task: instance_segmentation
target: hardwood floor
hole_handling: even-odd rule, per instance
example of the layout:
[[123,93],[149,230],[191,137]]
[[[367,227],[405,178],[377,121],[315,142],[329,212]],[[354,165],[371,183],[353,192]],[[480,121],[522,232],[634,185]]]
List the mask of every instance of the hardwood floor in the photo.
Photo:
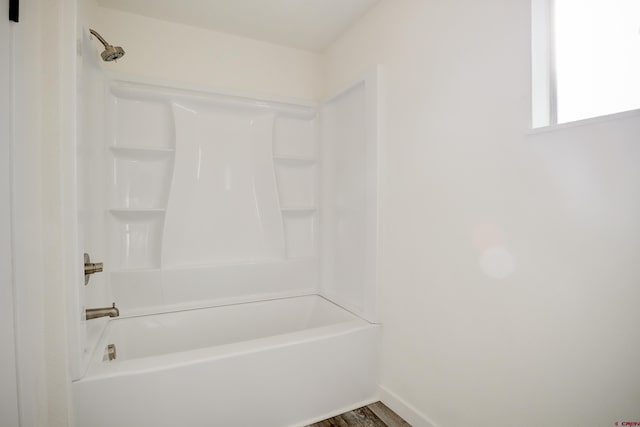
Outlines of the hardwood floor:
[[372,404],[337,416],[308,426],[306,427],[412,427],[408,423],[379,401]]

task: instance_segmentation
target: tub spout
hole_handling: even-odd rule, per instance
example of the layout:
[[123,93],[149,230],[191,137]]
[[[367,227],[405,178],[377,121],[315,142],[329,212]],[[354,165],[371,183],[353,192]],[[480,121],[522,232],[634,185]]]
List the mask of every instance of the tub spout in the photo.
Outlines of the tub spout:
[[114,301],[111,307],[102,308],[88,309],[85,310],[86,316],[86,320],[89,320],[97,318],[105,317],[107,316],[112,318],[119,316],[119,310],[116,306]]

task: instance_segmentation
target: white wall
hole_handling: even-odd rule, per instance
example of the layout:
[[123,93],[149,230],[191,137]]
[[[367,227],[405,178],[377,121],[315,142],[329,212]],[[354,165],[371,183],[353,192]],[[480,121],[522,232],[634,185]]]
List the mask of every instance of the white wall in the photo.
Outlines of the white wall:
[[12,99],[11,92],[12,84],[11,75],[12,67],[11,26],[8,16],[9,4],[8,0],[1,0],[0,5],[0,141],[0,197],[2,201],[0,205],[0,340],[1,344],[0,349],[0,425],[15,426],[19,423],[16,353],[14,326],[14,286],[12,266],[11,229],[11,160]]
[[100,7],[97,22],[91,22],[92,27],[113,44],[122,46],[127,54],[116,64],[107,64],[107,69],[167,81],[192,84],[208,88],[238,91],[253,94],[313,100],[318,98],[322,89],[321,54],[285,47],[241,37],[159,20]]
[[384,0],[326,51],[327,93],[331,93],[379,62],[386,68],[386,122],[387,168],[385,198],[382,299],[383,303],[382,397],[417,426],[436,426],[569,425],[599,426],[640,419],[640,340],[637,330],[640,314],[635,306],[640,297],[640,220],[639,115],[608,122],[528,135],[530,117],[529,0],[448,1]]
[[12,27],[13,61],[13,116],[11,146],[11,170],[13,234],[12,241],[13,279],[15,283],[16,341],[18,368],[20,423],[22,427],[69,426],[69,383],[65,317],[66,313],[65,295],[60,248],[64,237],[61,232],[60,169],[60,148],[65,139],[62,116],[65,85],[63,75],[64,61],[76,56],[74,42],[65,44],[72,49],[64,49],[62,43],[67,18],[74,8],[74,0],[62,0],[58,2],[21,2],[20,23]]
[[13,27],[14,103],[12,150],[12,197],[14,277],[15,282],[17,353],[21,425],[28,426],[46,425],[48,414],[46,384],[46,371],[44,365],[45,344],[44,323],[44,299],[42,237],[43,208],[42,203],[42,160],[41,143],[43,135],[41,102],[43,94],[39,70],[41,66],[41,39],[42,29],[41,5],[37,2],[21,5],[19,24]]
[[70,238],[66,215],[67,203],[63,178],[68,170],[67,151],[75,142],[73,114],[75,95],[73,88],[76,59],[75,27],[76,17],[76,0],[41,1],[41,64],[39,68],[42,92],[39,102],[42,116],[42,137],[39,141],[42,159],[42,204],[43,210],[42,225],[43,259],[42,285],[44,289],[43,329],[45,338],[43,355],[46,375],[47,399],[47,425],[64,427],[72,424],[71,407],[67,317],[74,306],[69,303],[66,291],[69,280],[67,275],[68,257],[80,259],[82,254],[64,252],[65,244]]

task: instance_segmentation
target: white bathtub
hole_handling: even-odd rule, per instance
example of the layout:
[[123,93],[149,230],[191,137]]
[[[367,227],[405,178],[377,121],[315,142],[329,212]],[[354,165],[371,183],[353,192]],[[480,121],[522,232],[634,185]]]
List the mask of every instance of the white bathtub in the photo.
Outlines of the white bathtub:
[[[319,296],[300,297],[148,316],[112,320],[106,329],[93,360],[84,378],[72,384],[77,427],[149,427],[153,426],[190,427],[274,427],[301,426],[376,400],[376,349],[377,327],[353,315]],[[117,360],[107,361],[105,349],[108,344],[116,344]]]

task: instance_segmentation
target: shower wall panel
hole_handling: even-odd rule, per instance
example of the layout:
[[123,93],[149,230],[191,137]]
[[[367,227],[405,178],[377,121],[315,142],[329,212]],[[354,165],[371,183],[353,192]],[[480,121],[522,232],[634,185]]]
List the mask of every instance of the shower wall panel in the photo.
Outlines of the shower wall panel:
[[88,29],[83,28],[79,45],[81,52],[77,65],[76,145],[74,153],[66,153],[68,162],[75,165],[75,169],[65,170],[65,174],[70,175],[76,184],[74,189],[71,185],[65,189],[65,210],[75,211],[74,216],[67,219],[77,222],[76,235],[72,231],[71,225],[64,236],[68,251],[74,253],[75,259],[73,264],[64,267],[73,273],[68,273],[74,290],[69,296],[71,315],[69,335],[72,378],[81,378],[89,362],[90,356],[106,324],[105,318],[86,322],[84,308],[105,306],[113,300],[106,274],[92,274],[89,286],[85,286],[82,268],[83,260],[83,253],[89,253],[93,262],[105,261],[108,257],[109,228],[105,224],[105,212],[108,208],[109,201],[105,196],[106,177],[109,172],[105,163],[104,140],[106,126],[104,109],[105,105],[105,80],[100,57],[90,39]]
[[326,102],[322,106],[322,236],[322,281],[321,288],[324,295],[368,320],[374,322],[378,320],[377,279],[379,240],[379,175],[380,151],[378,122],[378,70]]
[[174,105],[173,111],[176,124],[176,156],[173,180],[167,209],[162,264],[168,267],[177,267],[285,259],[283,228],[273,164],[272,145],[274,114],[268,111],[260,112],[212,108],[205,105],[180,103]]
[[319,283],[318,232],[319,169],[318,164],[318,120],[315,106],[260,101],[253,99],[112,80],[107,93],[107,117],[110,253],[107,265],[114,297],[124,314],[154,312],[190,307],[207,306],[232,302],[317,292]]

